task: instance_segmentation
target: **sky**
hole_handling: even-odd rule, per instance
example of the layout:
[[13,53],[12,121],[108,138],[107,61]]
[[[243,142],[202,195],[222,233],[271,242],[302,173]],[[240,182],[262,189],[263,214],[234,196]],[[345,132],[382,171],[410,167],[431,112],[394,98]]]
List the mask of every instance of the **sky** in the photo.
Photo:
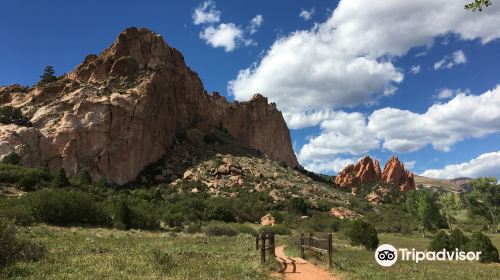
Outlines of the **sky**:
[[272,0],[237,1],[225,0],[201,1],[93,1],[24,1],[0,2],[0,85],[18,84],[31,85],[37,82],[44,66],[53,65],[58,75],[71,71],[90,53],[99,53],[111,44],[126,27],[146,27],[162,35],[169,45],[178,49],[184,54],[188,66],[199,74],[208,92],[217,91],[233,100],[246,101],[257,91],[268,97],[281,110],[290,129],[294,150],[301,165],[312,171],[333,175],[367,154],[384,163],[394,154],[414,173],[439,178],[492,176],[500,178],[500,3],[475,13],[464,10],[465,0],[371,0],[368,6],[365,0]]

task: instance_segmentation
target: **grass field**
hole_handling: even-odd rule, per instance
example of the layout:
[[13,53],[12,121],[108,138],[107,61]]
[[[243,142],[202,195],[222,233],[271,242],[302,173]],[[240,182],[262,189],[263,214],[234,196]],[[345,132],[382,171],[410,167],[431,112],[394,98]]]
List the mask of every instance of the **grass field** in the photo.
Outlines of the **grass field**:
[[[158,232],[121,231],[117,230],[88,228],[66,228],[46,226],[21,228],[22,234],[37,239],[46,245],[48,252],[47,257],[39,262],[29,263],[18,263],[2,272],[0,277],[8,279],[269,279],[270,266],[260,266],[258,253],[255,249],[254,237],[249,235],[240,235],[236,237],[208,237],[202,234],[189,235]],[[500,279],[500,264],[484,264],[473,262],[422,262],[418,264],[400,261],[390,268],[382,268],[374,261],[373,252],[367,251],[363,248],[350,246],[348,241],[340,234],[334,234],[334,274],[341,279],[463,279]],[[392,244],[396,247],[416,248],[424,251],[431,240],[417,235],[388,234],[379,234],[380,242]],[[298,236],[277,236],[277,245],[288,245],[286,253],[290,256],[298,256]],[[307,252],[306,259],[326,268],[326,259]],[[500,235],[489,235],[496,247],[500,249]]]
[[[403,279],[401,280],[433,279],[437,280],[442,279],[500,279],[500,264],[484,264],[476,262],[450,261],[426,261],[416,264],[412,262],[406,262],[399,261],[390,268],[384,268],[378,265],[374,259],[374,252],[368,251],[361,247],[353,247],[349,245],[349,241],[344,238],[340,235],[335,235],[334,240],[334,274],[343,279]],[[388,243],[393,245],[397,248],[405,248],[422,250],[426,250],[430,240],[417,235],[387,234],[379,234],[380,244]],[[326,258],[315,254],[306,252],[306,259],[327,268]],[[287,242],[290,246],[287,250],[288,255],[299,256],[299,252],[294,245],[298,237],[293,238],[286,238],[281,242]],[[500,235],[489,235],[497,249],[500,248]]]
[[22,229],[23,233],[36,238],[44,243],[48,250],[48,256],[42,261],[31,263],[19,263],[3,272],[2,278],[16,279],[197,279],[268,279],[268,268],[260,265],[258,255],[255,249],[254,237],[242,235],[235,237],[207,237],[201,234],[193,235],[180,234],[176,236],[169,233],[162,233],[110,230],[106,229],[66,228],[41,226]]

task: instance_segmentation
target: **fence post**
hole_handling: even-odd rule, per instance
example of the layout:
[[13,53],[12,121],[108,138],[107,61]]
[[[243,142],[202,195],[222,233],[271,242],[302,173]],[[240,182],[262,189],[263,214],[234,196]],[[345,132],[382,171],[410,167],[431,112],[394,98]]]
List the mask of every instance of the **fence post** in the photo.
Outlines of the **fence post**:
[[304,259],[305,259],[304,248],[304,233],[301,233],[300,242],[300,248],[301,258]]
[[272,233],[269,233],[269,248],[270,246],[269,252],[270,256],[275,256],[275,237],[274,233],[270,232]]
[[262,234],[261,237],[261,263],[264,264],[266,260],[265,259],[266,243],[266,234]]
[[255,240],[256,244],[256,250],[260,249],[259,248],[259,239],[260,237],[258,233],[256,236],[256,242]]
[[332,269],[333,267],[333,261],[332,257],[333,253],[332,234],[328,234],[328,255],[329,265],[329,269]]
[[313,235],[311,232],[309,235],[309,246],[312,247],[313,247],[313,237],[312,239]]

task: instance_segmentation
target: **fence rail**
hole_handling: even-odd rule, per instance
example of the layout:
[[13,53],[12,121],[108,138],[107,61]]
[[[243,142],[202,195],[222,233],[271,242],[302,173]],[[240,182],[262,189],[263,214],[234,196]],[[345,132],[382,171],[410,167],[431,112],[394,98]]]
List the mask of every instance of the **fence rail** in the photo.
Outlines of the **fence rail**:
[[[328,255],[328,261],[330,270],[333,266],[333,262],[332,257],[333,257],[333,253],[332,234],[328,234],[326,238],[320,238],[314,237],[312,233],[309,234],[308,240],[308,244],[306,246],[305,241],[305,237],[304,233],[302,233],[300,239],[300,248],[301,258],[305,260],[305,249]],[[318,247],[317,242],[327,242],[326,248],[322,248]]]
[[[269,256],[274,257],[276,257],[275,250],[275,238],[274,233],[264,233],[260,234],[256,234],[256,250],[261,250],[261,263],[265,264],[266,260],[266,251],[268,252]],[[269,245],[265,245],[267,241],[269,241]]]

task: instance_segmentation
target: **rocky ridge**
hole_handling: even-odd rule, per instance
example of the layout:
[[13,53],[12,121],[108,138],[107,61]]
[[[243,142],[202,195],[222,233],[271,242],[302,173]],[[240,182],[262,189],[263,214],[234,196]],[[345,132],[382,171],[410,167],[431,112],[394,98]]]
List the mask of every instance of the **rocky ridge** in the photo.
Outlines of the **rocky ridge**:
[[379,183],[384,183],[399,187],[400,191],[406,191],[415,189],[414,174],[406,170],[404,166],[397,157],[393,156],[386,164],[382,172],[380,170],[380,166],[378,160],[373,161],[370,157],[366,156],[355,164],[348,165],[344,170],[337,175],[336,179],[336,183],[339,187],[348,189],[351,188],[354,194],[356,192],[356,188],[362,184]]
[[161,36],[147,29],[129,28],[120,34],[113,44],[99,55],[90,55],[73,71],[51,83],[38,85],[28,89],[18,86],[0,87],[0,104],[21,108],[33,125],[29,127],[13,125],[0,125],[0,158],[13,151],[20,155],[24,165],[33,166],[46,164],[52,169],[64,168],[68,173],[74,175],[86,169],[93,178],[107,177],[110,181],[121,184],[134,180],[146,166],[160,159],[180,137],[186,137],[192,141],[210,138],[214,128],[223,129],[237,141],[291,167],[297,167],[298,163],[292,148],[289,131],[280,111],[259,93],[247,102],[229,102],[218,93],[207,94],[197,74],[187,67],[181,52],[168,46]]

